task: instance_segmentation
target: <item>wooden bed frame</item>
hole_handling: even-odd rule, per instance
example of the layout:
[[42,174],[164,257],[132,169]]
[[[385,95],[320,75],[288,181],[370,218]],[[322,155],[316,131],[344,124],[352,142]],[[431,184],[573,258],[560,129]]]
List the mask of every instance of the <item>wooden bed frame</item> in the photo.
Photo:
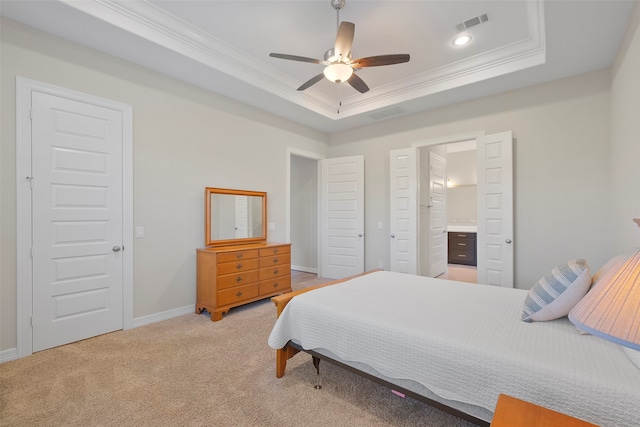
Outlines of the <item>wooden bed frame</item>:
[[[284,377],[287,361],[301,351],[310,354],[312,357],[314,365],[319,375],[319,361],[323,360],[390,388],[414,399],[420,401],[465,420],[482,427],[490,427],[490,423],[466,413],[406,389],[335,360],[314,351],[303,349],[294,343],[290,342],[282,348],[276,350],[276,378]],[[277,296],[270,298],[277,308],[277,317],[279,317],[289,301],[296,296],[316,289],[344,282],[354,278],[366,275],[376,271],[382,271],[382,269],[376,269],[364,273],[306,288],[300,290]]]
[[[284,294],[276,296],[271,298],[272,302],[276,305],[277,313],[277,317],[279,317],[286,306],[291,299],[298,295],[305,293],[309,291],[339,283],[377,271],[382,271],[381,269],[378,269],[341,279],[336,280]],[[297,349],[290,345],[287,345],[281,349],[276,350],[276,377],[279,378],[283,377],[285,372],[287,360],[291,358],[301,350]]]

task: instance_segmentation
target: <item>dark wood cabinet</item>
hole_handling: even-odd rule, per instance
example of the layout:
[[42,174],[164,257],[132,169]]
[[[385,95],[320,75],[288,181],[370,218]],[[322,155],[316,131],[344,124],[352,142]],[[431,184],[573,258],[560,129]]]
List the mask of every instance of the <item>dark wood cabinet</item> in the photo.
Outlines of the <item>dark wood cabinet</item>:
[[476,266],[477,264],[476,233],[472,232],[448,232],[448,263],[453,264],[459,264]]

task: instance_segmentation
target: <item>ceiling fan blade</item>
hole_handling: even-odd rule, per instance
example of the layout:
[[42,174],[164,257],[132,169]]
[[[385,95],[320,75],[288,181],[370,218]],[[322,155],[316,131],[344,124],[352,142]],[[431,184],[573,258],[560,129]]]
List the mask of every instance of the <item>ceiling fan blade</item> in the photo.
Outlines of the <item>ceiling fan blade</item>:
[[288,60],[313,63],[320,64],[325,62],[317,59],[293,55],[284,54],[276,53],[270,53],[269,56],[271,57]]
[[351,49],[354,37],[355,29],[355,24],[350,22],[344,21],[340,24],[336,38],[334,51],[336,56],[342,56],[342,58],[346,59]]
[[401,63],[409,62],[410,58],[410,54],[393,54],[389,55],[384,55],[362,58],[354,60],[349,63],[352,67],[356,68],[360,68],[378,66],[391,65]]
[[349,79],[347,81],[352,87],[361,93],[365,93],[365,92],[369,91],[369,88],[365,82],[358,76],[354,73],[353,73]]
[[296,90],[301,91],[302,91],[306,89],[315,84],[324,78],[324,75],[325,74],[321,73],[310,79],[302,85]]

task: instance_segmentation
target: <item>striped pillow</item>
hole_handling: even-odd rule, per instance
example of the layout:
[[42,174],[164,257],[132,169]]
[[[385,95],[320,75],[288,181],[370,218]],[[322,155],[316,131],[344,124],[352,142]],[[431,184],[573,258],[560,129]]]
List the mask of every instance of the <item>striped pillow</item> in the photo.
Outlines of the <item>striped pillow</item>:
[[524,304],[522,320],[526,322],[553,320],[567,315],[571,310],[589,290],[591,283],[591,276],[589,268],[584,259],[570,261],[563,265],[557,267],[538,281],[536,285],[530,290]]

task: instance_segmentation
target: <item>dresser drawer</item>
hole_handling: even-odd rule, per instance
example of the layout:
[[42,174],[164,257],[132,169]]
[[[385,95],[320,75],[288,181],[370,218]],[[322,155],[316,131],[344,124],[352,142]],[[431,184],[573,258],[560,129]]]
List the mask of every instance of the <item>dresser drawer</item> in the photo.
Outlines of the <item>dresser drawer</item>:
[[257,250],[251,250],[237,251],[225,253],[218,253],[217,258],[218,263],[225,263],[235,261],[240,261],[249,259],[258,258],[259,251]]
[[289,275],[283,276],[275,279],[271,279],[260,282],[259,287],[259,291],[260,295],[276,292],[281,290],[290,288],[291,283],[291,279]]
[[475,251],[476,244],[475,240],[464,240],[453,239],[449,240],[448,245],[450,250],[471,251]]
[[462,232],[448,232],[448,237],[451,241],[452,239],[465,240],[471,240],[475,241],[476,239],[476,233],[470,232],[472,233]]
[[285,265],[283,266],[279,266],[263,268],[260,269],[259,280],[261,281],[284,276],[291,274],[291,270],[289,265]]
[[222,306],[231,304],[248,299],[257,297],[259,294],[259,283],[253,283],[255,284],[246,285],[232,288],[220,291],[219,290],[217,294],[218,300],[218,306]]
[[281,254],[276,256],[262,257],[260,258],[259,263],[260,268],[268,267],[273,266],[284,264],[290,264],[290,254]]
[[258,269],[259,265],[259,261],[258,258],[251,259],[231,262],[223,263],[218,265],[218,276],[235,273]]
[[219,276],[217,280],[217,286],[218,290],[224,289],[237,286],[254,283],[259,280],[259,270],[253,270],[247,272],[222,276]]
[[476,255],[475,251],[464,251],[452,249],[449,249],[449,255],[448,253],[449,262],[452,263],[459,264],[476,265]]
[[275,255],[288,254],[290,253],[290,247],[291,246],[288,245],[284,246],[280,246],[262,249],[260,249],[259,254],[260,257],[266,257]]

